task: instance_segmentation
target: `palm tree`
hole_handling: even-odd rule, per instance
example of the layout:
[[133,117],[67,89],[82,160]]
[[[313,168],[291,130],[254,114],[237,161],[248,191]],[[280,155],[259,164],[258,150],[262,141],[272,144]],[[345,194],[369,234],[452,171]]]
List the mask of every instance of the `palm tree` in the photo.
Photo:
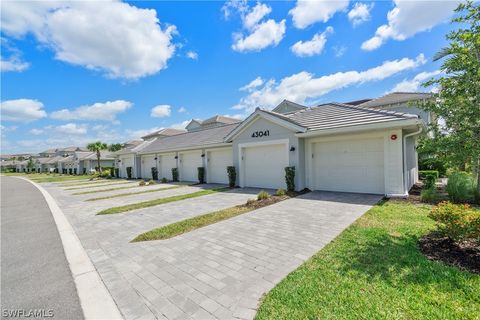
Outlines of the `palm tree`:
[[101,170],[101,164],[100,160],[101,156],[101,151],[104,150],[108,149],[108,145],[107,144],[100,141],[96,141],[96,142],[88,144],[87,147],[88,150],[94,152],[96,152],[98,167],[99,172],[103,172]]
[[121,150],[123,147],[123,145],[119,143],[113,143],[108,146],[108,150],[112,152],[115,152]]

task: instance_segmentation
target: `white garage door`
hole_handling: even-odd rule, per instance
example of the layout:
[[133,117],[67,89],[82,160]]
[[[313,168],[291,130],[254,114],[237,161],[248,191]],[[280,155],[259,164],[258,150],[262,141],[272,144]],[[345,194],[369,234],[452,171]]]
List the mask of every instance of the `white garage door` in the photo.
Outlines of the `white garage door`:
[[134,173],[133,164],[133,157],[121,157],[120,160],[121,160],[120,167],[120,176],[124,178],[127,178],[127,173],[126,168],[128,167],[132,167],[132,177]]
[[285,179],[285,169],[288,165],[287,152],[287,146],[284,144],[278,144],[274,145],[264,145],[256,147],[248,147],[244,149],[243,157],[244,185],[247,187],[274,188],[286,188]]
[[165,154],[159,155],[159,179],[166,178],[169,180],[172,180],[172,168],[176,168],[176,164],[177,160],[175,158],[176,154],[174,153],[167,153],[169,154]]
[[183,181],[198,182],[198,170],[197,168],[202,166],[202,161],[201,152],[191,152],[187,153],[183,153],[179,154],[180,163],[179,168],[179,172],[180,180]]
[[155,155],[144,155],[146,156],[141,156],[141,166],[142,176],[140,176],[144,179],[152,179],[152,167],[156,167],[156,164]]
[[232,157],[232,148],[224,149],[214,150],[207,152],[207,182],[212,183],[217,183],[228,184],[227,166],[232,166],[233,162]]
[[374,139],[348,140],[315,143],[313,146],[313,179],[314,189],[319,190],[367,193],[384,194],[384,165],[383,138],[372,138]]

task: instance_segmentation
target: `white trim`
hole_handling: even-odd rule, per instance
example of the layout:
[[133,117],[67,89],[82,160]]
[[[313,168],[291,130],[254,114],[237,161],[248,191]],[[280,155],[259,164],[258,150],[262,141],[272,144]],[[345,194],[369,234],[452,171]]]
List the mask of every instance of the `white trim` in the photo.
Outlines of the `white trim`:
[[244,166],[244,160],[243,149],[250,147],[255,147],[265,145],[278,145],[285,144],[286,148],[287,163],[290,164],[289,153],[289,139],[287,138],[285,139],[280,139],[263,141],[242,143],[238,144],[238,152],[239,174],[239,186],[243,188],[245,185],[245,174],[246,172]]
[[310,131],[303,133],[297,133],[296,136],[300,138],[313,137],[327,135],[331,135],[345,133],[353,133],[373,130],[384,129],[393,129],[406,127],[411,126],[425,125],[422,120],[418,119],[408,119],[404,120],[399,120],[389,121],[373,124],[364,125],[350,126],[340,128],[336,128]]
[[257,110],[253,113],[238,126],[233,130],[225,137],[225,141],[230,141],[234,139],[248,128],[252,124],[260,118],[262,118],[292,131],[299,132],[305,132],[307,128],[300,126],[265,112],[261,110]]
[[189,147],[181,148],[175,148],[171,149],[159,150],[147,152],[140,152],[137,154],[142,155],[155,154],[166,153],[185,152],[197,150],[201,150],[206,148],[225,147],[231,146],[233,144],[230,142],[223,142],[225,143],[209,144],[201,145]]
[[123,319],[122,315],[109,292],[85,251],[75,232],[62,211],[53,198],[43,187],[28,179],[21,177],[14,177],[27,181],[36,187],[42,194],[46,201],[54,219],[64,250],[75,284],[83,313],[85,319]]

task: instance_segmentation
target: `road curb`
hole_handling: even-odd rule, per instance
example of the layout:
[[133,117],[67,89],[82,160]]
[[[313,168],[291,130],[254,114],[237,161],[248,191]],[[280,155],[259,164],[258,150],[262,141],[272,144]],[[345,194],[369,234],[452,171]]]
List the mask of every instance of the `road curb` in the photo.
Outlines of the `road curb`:
[[52,196],[42,187],[36,183],[26,178],[20,177],[15,177],[29,182],[37,188],[43,195],[49,207],[53,217],[62,242],[66,258],[68,262],[75,284],[85,319],[123,319],[122,315],[87,254],[72,227]]

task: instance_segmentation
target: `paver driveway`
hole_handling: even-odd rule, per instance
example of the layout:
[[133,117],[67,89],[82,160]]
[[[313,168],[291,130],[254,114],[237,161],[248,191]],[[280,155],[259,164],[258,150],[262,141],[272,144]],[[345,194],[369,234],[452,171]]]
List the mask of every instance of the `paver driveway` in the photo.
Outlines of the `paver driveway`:
[[137,243],[128,242],[139,233],[186,218],[243,203],[259,191],[238,189],[225,193],[214,194],[135,211],[131,213],[108,216],[94,216],[87,210],[82,210],[82,202],[57,187],[51,185],[46,188],[59,202],[124,316],[128,319],[182,319],[186,318],[201,319],[250,319],[254,317],[259,300],[262,295],[331,240],[379,200],[381,196],[323,192],[313,192],[297,198],[284,201],[168,240]]

